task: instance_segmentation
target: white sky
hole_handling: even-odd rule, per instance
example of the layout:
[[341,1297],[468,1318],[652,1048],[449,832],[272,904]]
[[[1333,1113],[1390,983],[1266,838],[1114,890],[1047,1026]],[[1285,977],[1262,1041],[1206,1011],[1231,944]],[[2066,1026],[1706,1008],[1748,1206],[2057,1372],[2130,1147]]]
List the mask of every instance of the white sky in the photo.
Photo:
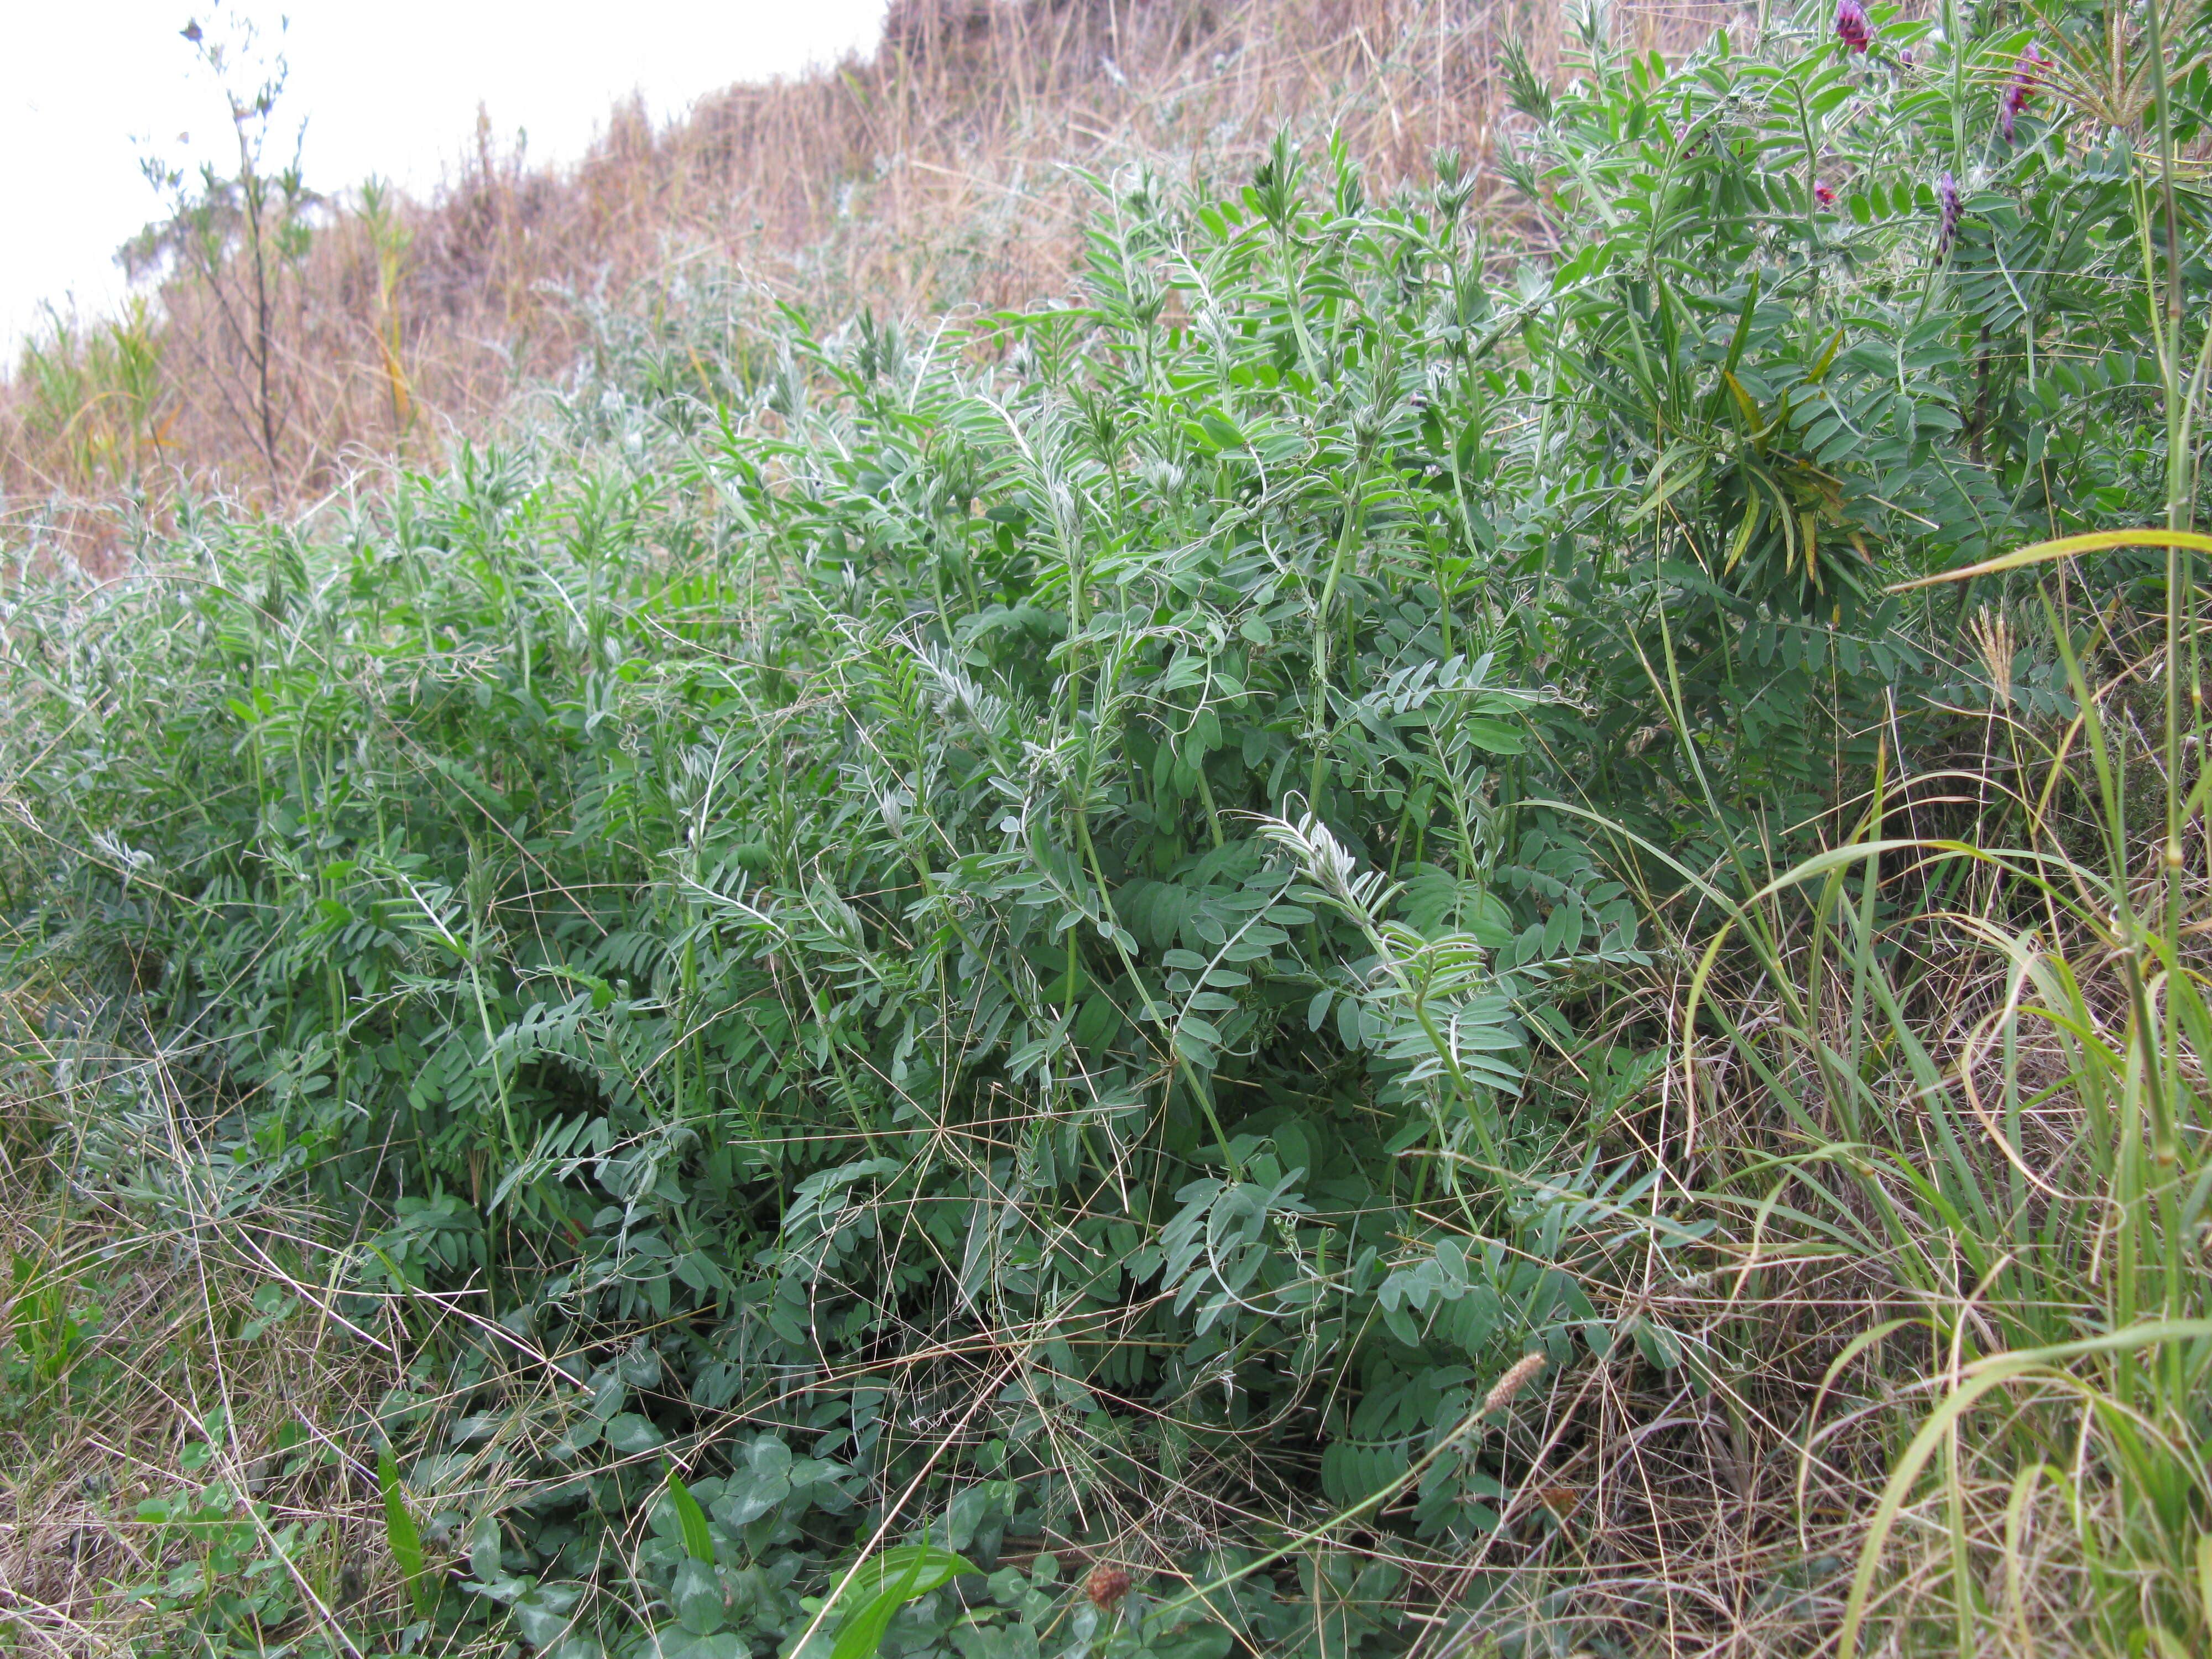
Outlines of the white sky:
[[9,360],[45,301],[93,316],[112,308],[125,290],[114,249],[156,215],[160,202],[139,173],[139,156],[235,165],[235,146],[219,90],[179,31],[196,17],[213,33],[222,17],[247,17],[289,63],[289,77],[275,122],[284,145],[306,119],[302,167],[308,185],[329,194],[351,190],[372,172],[424,193],[472,143],[479,100],[504,139],[522,129],[532,159],[575,161],[617,98],[639,90],[658,119],[682,112],[701,95],[737,82],[794,74],[875,41],[884,0],[0,0],[0,354]]

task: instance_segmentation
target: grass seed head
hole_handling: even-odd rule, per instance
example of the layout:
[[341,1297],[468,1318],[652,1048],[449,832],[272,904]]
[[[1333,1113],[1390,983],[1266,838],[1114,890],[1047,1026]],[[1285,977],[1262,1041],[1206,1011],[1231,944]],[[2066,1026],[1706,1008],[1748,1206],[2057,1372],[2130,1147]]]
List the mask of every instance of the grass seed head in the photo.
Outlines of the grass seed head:
[[1483,1408],[1486,1414],[1501,1410],[1516,1398],[1522,1390],[1545,1367],[1547,1361],[1542,1353],[1531,1353],[1522,1357],[1504,1373],[1485,1398]]

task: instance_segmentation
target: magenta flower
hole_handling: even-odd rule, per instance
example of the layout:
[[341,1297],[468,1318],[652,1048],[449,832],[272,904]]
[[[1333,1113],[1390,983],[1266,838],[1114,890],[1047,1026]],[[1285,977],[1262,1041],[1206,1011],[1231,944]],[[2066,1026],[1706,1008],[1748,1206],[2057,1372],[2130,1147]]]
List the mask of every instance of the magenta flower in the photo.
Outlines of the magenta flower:
[[2046,63],[2038,46],[2032,43],[2021,53],[2005,92],[2002,105],[2001,125],[2003,136],[2008,144],[2014,142],[2015,118],[2034,95],[2039,82],[2039,70]]
[[1838,0],[1834,26],[1836,34],[1851,51],[1863,53],[1868,51],[1871,37],[1871,23],[1861,0]]
[[1816,201],[1821,206],[1832,206],[1836,200],[1836,191],[1827,184],[1815,181],[1814,194]]

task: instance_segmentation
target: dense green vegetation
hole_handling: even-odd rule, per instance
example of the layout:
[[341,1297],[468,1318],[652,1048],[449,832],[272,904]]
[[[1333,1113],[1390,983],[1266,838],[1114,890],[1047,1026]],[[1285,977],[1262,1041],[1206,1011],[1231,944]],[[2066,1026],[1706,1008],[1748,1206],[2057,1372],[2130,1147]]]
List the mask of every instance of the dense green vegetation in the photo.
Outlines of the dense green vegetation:
[[[1465,1652],[1651,1652],[1735,1619],[1780,1651],[1832,1635],[1874,1496],[1929,1405],[1988,1416],[1973,1454],[1949,1445],[1940,1560],[1885,1566],[1896,1640],[1956,1652],[2031,1608],[2015,1547],[2066,1488],[2088,1651],[2205,1641],[2204,1101],[2193,553],[2138,546],[2066,569],[1891,591],[2058,534],[2191,520],[2204,295],[2205,203],[2157,140],[2194,145],[2209,89],[2196,45],[2119,35],[2120,98],[2161,60],[2173,78],[2116,110],[2069,66],[2102,50],[2104,15],[2085,6],[1971,39],[1877,14],[1869,52],[1819,23],[1666,66],[1586,40],[1582,79],[1559,95],[1518,75],[1520,224],[1471,222],[1463,165],[1380,192],[1350,155],[1281,141],[1249,185],[1202,198],[1137,170],[1101,182],[1078,299],[962,325],[764,314],[736,288],[607,331],[589,368],[510,441],[290,523],[194,505],[98,590],[21,576],[7,594],[11,911],[21,982],[150,1035],[168,1063],[104,1085],[110,1125],[197,1115],[206,1139],[195,1204],[304,1192],[358,1239],[332,1310],[362,1328],[463,1307],[348,1445],[386,1472],[394,1636],[417,1650],[498,1630],[561,1653],[962,1655]],[[197,1651],[242,1651],[301,1612],[303,1573],[173,1595]],[[221,1487],[145,1515],[282,1553]],[[165,1201],[113,1127],[91,1164]]]

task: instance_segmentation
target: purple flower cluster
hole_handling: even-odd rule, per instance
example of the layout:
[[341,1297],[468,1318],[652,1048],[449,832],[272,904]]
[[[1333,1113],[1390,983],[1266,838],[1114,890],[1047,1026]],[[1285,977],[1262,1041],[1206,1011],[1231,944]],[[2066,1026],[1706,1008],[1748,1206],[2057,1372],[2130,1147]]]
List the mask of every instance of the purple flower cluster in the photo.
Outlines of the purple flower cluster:
[[1834,26],[1837,36],[1853,52],[1863,53],[1869,50],[1873,28],[1862,0],[1838,0]]
[[2021,53],[2005,92],[2002,106],[2001,124],[2004,138],[2008,144],[2014,142],[2016,117],[2034,95],[2039,82],[2040,70],[2047,63],[2038,46],[2032,43]]
[[1937,191],[1941,212],[1939,239],[1936,252],[1939,264],[1947,255],[1958,229],[1961,210],[1960,195],[1954,174],[1947,169],[1939,180]]

